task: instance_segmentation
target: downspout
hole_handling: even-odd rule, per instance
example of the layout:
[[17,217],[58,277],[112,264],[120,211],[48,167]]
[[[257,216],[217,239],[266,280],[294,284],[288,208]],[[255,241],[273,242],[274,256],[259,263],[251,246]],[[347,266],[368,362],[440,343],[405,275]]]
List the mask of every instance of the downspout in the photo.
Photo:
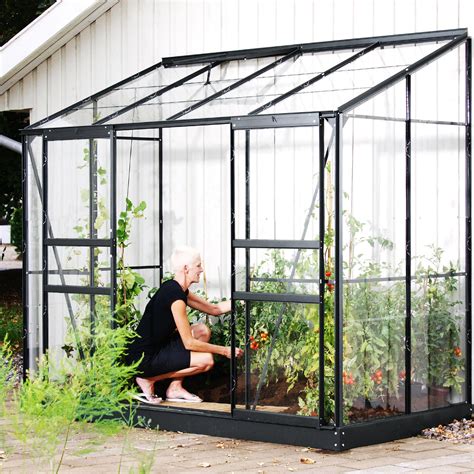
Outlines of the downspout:
[[21,143],[3,135],[0,135],[0,146],[2,146],[21,155],[22,153],[22,147]]

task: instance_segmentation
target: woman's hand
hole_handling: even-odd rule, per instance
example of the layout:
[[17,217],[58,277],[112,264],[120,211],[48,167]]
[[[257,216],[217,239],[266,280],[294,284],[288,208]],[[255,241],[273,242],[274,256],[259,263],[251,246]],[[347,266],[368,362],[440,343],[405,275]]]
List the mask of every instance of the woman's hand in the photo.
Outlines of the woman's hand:
[[223,314],[228,313],[231,311],[231,300],[225,300],[227,301],[223,301],[215,305],[218,307],[219,313],[219,314]]
[[[230,347],[223,347],[224,350],[222,355],[230,359],[232,356],[232,348]],[[243,350],[239,348],[235,348],[235,354],[237,358],[239,358],[243,356],[244,352]]]

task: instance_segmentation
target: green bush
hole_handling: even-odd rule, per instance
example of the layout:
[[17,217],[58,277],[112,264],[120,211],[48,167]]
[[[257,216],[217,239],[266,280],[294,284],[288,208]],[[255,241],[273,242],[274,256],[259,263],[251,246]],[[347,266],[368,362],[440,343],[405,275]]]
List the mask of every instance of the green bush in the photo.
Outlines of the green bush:
[[16,250],[21,256],[22,252],[23,228],[23,211],[22,206],[14,209],[10,220],[11,230],[11,242],[15,247]]

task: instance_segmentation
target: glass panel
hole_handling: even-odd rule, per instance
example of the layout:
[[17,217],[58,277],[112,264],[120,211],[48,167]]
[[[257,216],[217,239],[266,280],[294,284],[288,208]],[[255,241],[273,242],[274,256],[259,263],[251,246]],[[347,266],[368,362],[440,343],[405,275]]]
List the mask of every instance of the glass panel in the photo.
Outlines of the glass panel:
[[[250,225],[250,239],[308,240],[313,242],[318,239],[319,230],[315,212],[319,186],[319,127],[304,127],[302,128],[291,128],[251,130],[248,134],[244,131],[235,134],[236,198],[236,238],[245,239],[245,215],[246,197],[245,182],[249,181]],[[245,167],[246,134],[250,136],[249,149],[250,170],[247,177]]]
[[281,113],[295,111],[334,110],[348,101],[400,71],[407,66],[442,46],[442,43],[425,43],[427,44],[408,45],[393,47],[389,47],[382,49],[378,48],[362,56],[358,59],[303,90],[297,94],[268,109],[268,113]]
[[465,50],[463,44],[418,71],[412,77],[412,118],[416,120],[429,120],[450,121],[463,124],[465,120]]
[[[61,238],[109,238],[110,234],[110,145],[109,140],[94,140],[54,141],[48,143],[48,205],[49,221],[51,226],[49,237]],[[90,222],[91,218],[90,203],[91,185],[93,194],[92,213],[93,225],[91,230]],[[90,174],[90,167],[92,167],[92,180]]]
[[27,299],[25,303],[27,307],[28,353],[28,367],[33,373],[37,367],[37,360],[42,350],[42,279],[43,258],[42,251],[42,206],[41,202],[42,196],[42,139],[38,137],[27,137],[27,183],[26,218],[28,245],[28,256]]
[[[319,250],[250,249],[249,254],[249,269],[250,287],[248,291],[259,293],[270,293],[279,294],[283,293],[319,295]],[[246,291],[246,272],[245,249],[236,249],[236,291]]]
[[[110,287],[110,248],[64,247],[53,246],[48,248],[48,285],[55,285],[92,286]],[[91,260],[91,252],[93,252],[92,257],[94,261],[94,278],[93,285],[90,278]]]
[[[78,357],[79,353],[78,346],[85,352],[91,349],[91,340],[90,335],[93,330],[94,322],[98,319],[107,321],[111,319],[110,302],[109,296],[101,295],[71,294],[49,293],[48,298],[48,325],[49,351],[52,357],[59,361],[65,356],[72,357]],[[94,298],[94,312],[91,312],[91,298]]]
[[[166,68],[162,67],[155,69],[149,73],[137,78],[132,78],[128,82],[104,95],[96,101],[89,101],[84,105],[71,110],[63,115],[57,118],[47,122],[39,127],[44,128],[90,125],[149,95],[158,91],[164,87],[170,85],[203,67],[203,65],[174,68]],[[204,83],[206,75],[202,74],[188,83]],[[129,119],[123,121],[134,121]]]
[[[405,334],[405,157],[405,122],[360,118],[359,110],[355,109],[352,115],[346,118],[343,130],[343,268],[344,282],[343,371],[344,423],[352,423],[404,413],[404,382],[402,378],[405,366],[404,338]],[[398,104],[404,104],[405,95],[404,84],[399,85],[379,95],[376,102],[370,105],[364,104],[365,110],[371,109],[392,118],[397,112]]]
[[[238,376],[236,398],[238,408],[253,408],[258,388],[260,388],[256,409],[260,411],[318,417],[318,383],[319,351],[318,347],[319,329],[319,305],[248,302],[249,320],[249,340],[245,341],[245,303],[239,302],[236,328],[237,346],[243,348],[248,344],[247,354],[249,367],[249,372],[246,378],[245,359],[239,359],[237,369]],[[263,370],[268,358],[268,371],[265,378]],[[246,397],[246,382],[249,386]],[[270,348],[273,343],[273,349],[270,353]]]
[[[204,106],[186,115],[185,118],[192,118],[233,115],[245,115],[319,74],[323,72],[354,54],[351,50],[316,54],[307,54],[287,60],[261,75],[216,99]],[[240,68],[237,77],[244,77]],[[252,61],[245,61],[245,64],[252,63]],[[258,65],[263,68],[263,63]],[[194,104],[190,101],[189,105]]]
[[412,275],[414,279],[412,290],[413,321],[412,325],[413,411],[420,411],[466,400],[465,345],[465,231],[465,172],[464,127],[417,123],[413,125],[412,142],[412,154],[413,168],[412,175],[413,191]]

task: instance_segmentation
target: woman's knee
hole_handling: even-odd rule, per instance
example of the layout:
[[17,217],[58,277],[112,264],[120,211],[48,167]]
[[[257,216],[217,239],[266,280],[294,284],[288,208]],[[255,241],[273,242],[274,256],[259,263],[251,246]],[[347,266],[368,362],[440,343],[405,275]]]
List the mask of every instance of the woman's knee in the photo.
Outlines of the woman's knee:
[[192,365],[197,368],[199,368],[202,372],[209,371],[214,365],[214,361],[213,354],[209,353],[197,353],[193,358]]
[[202,323],[199,323],[192,326],[192,333],[194,338],[203,342],[209,342],[209,341],[211,337],[211,332],[210,328],[206,325]]

